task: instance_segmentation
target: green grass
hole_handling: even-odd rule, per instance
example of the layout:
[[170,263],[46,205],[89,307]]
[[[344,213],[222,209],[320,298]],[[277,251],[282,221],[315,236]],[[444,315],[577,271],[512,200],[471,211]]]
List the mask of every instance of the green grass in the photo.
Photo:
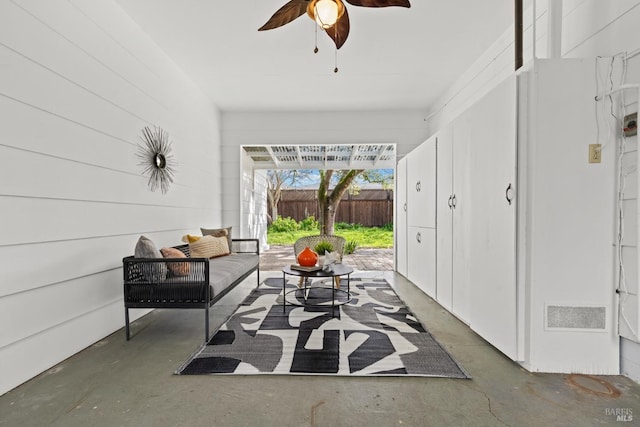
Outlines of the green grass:
[[[334,234],[345,238],[347,242],[353,240],[357,241],[359,247],[385,248],[389,248],[393,247],[393,231],[389,229],[391,227],[370,227],[354,226],[347,229],[337,226]],[[271,245],[293,245],[297,239],[301,237],[320,234],[318,231],[298,230],[297,231],[281,232],[275,232],[269,231],[267,234],[267,242]]]

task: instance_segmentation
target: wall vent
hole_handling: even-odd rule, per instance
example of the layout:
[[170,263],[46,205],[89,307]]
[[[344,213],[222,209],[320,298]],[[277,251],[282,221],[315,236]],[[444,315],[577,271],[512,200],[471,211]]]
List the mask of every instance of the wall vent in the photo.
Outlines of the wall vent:
[[606,307],[598,306],[571,306],[547,305],[546,310],[546,325],[547,329],[559,329],[582,330],[602,331],[606,329]]

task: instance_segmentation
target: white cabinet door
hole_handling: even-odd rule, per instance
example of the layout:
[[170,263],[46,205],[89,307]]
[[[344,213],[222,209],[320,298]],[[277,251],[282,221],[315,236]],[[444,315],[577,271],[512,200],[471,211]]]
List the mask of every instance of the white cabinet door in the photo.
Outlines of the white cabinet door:
[[470,127],[473,131],[471,137],[471,156],[469,169],[472,177],[470,200],[472,212],[471,229],[468,241],[471,245],[471,262],[469,270],[473,281],[471,285],[471,327],[494,346],[513,359],[517,357],[517,319],[516,315],[517,299],[516,291],[515,224],[516,212],[515,203],[516,137],[516,77],[512,76],[493,90],[469,110]]
[[414,227],[409,225],[407,238],[408,262],[408,278],[428,295],[435,298],[436,286],[436,228]]
[[436,224],[436,136],[433,136],[407,155],[407,184],[408,214],[407,218],[409,226],[415,226],[435,228]]
[[436,249],[437,258],[436,283],[436,293],[437,301],[447,310],[452,311],[453,285],[453,189],[453,126],[449,125],[439,132],[437,142],[437,180],[436,203],[437,218]]
[[472,212],[470,194],[471,182],[478,178],[472,176],[469,169],[469,164],[471,145],[471,136],[473,131],[468,114],[464,113],[455,120],[453,127],[453,195],[452,199],[453,213],[452,257],[453,261],[452,286],[452,312],[466,323],[470,323],[471,313],[471,289],[472,285],[470,271],[471,254],[470,250],[471,216]]
[[408,276],[407,267],[407,192],[406,169],[407,162],[406,157],[399,161],[397,165],[395,178],[396,182],[396,220],[395,239],[396,271],[406,277]]

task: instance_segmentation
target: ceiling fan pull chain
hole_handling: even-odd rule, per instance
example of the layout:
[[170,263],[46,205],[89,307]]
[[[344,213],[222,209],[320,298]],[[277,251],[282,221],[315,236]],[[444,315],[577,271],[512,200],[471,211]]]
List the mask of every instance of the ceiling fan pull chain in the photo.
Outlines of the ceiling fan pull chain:
[[317,54],[319,50],[317,44],[317,37],[318,29],[317,31],[318,26],[316,25],[314,25],[315,31],[315,44],[314,53],[316,53]]
[[335,64],[334,73],[338,73],[339,70],[338,65],[338,50],[336,47],[335,54]]

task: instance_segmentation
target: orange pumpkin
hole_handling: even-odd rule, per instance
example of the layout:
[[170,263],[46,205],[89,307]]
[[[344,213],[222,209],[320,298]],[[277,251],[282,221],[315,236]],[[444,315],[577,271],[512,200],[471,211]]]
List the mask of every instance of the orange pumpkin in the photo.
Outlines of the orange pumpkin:
[[307,246],[298,254],[297,260],[299,265],[307,267],[311,267],[315,266],[318,260],[318,254]]

